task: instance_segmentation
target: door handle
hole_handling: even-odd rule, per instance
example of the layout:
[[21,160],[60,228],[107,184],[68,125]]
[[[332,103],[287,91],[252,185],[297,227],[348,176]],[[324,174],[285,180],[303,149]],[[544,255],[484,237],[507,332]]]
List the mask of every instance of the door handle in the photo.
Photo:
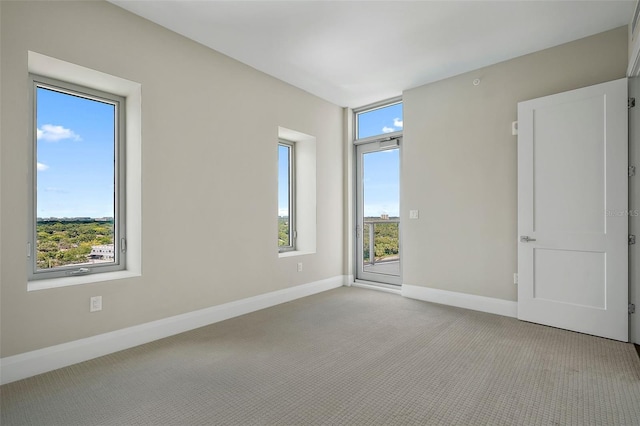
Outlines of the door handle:
[[537,240],[528,236],[521,236],[520,238],[520,242],[532,242]]
[[86,274],[90,273],[90,270],[91,269],[82,267],[76,270],[70,271],[66,274],[71,275],[79,275]]

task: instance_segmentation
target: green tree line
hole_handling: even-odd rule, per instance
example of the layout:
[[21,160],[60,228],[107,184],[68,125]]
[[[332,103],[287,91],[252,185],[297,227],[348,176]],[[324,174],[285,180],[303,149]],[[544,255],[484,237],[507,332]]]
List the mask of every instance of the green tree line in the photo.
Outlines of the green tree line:
[[[378,222],[374,224],[374,252],[375,260],[383,260],[386,258],[398,256],[399,250],[399,228],[398,223],[390,223]],[[363,256],[365,262],[369,262],[371,254],[370,251],[370,243],[369,226],[365,223],[363,231]]]
[[278,217],[278,246],[290,246],[289,233],[289,217]]
[[102,245],[113,244],[114,227],[113,222],[58,221],[39,221],[36,226],[37,238],[37,267],[42,269],[87,262],[87,257],[94,245]]

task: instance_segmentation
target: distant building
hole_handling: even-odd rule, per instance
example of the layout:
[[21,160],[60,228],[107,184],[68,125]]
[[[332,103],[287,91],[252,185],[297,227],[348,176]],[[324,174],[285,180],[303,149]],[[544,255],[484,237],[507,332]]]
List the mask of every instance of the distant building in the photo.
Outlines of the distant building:
[[93,220],[96,222],[113,222],[113,217],[103,217],[99,218],[94,218]]
[[389,215],[387,214],[381,214],[381,219],[386,220],[390,219],[389,218]]
[[98,260],[114,260],[115,255],[114,254],[114,244],[109,244],[107,245],[100,245],[92,246],[91,252],[87,255],[89,259]]

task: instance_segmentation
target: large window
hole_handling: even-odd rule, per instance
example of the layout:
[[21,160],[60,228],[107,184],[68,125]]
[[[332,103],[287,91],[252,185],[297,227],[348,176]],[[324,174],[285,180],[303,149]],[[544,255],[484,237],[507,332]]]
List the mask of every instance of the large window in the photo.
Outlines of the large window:
[[125,103],[122,97],[56,80],[32,75],[31,95],[33,112],[32,131],[31,200],[30,237],[28,250],[30,279],[53,278],[120,270],[125,268],[125,238],[124,109]]
[[371,105],[357,110],[355,110],[355,140],[370,138],[377,136],[388,134],[396,135],[403,130],[403,105],[401,100],[385,101],[383,103]]
[[278,146],[278,247],[280,252],[284,251],[295,250],[295,241],[296,237],[295,222],[295,146],[293,142],[280,140]]

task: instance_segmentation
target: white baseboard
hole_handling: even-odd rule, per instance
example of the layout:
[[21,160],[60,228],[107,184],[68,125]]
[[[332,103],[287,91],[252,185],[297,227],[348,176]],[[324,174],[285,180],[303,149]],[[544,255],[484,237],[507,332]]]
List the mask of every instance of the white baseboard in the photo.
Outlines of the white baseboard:
[[352,274],[348,275],[344,275],[344,286],[348,286],[346,287],[352,286],[352,285],[354,282],[354,275]]
[[58,345],[0,359],[0,384],[8,383],[88,360],[211,324],[290,301],[343,286],[348,277],[338,276],[331,278],[276,291],[155,321]]
[[401,294],[406,297],[436,303],[458,307],[510,317],[517,317],[517,302],[500,299],[455,292],[418,286],[403,284]]

